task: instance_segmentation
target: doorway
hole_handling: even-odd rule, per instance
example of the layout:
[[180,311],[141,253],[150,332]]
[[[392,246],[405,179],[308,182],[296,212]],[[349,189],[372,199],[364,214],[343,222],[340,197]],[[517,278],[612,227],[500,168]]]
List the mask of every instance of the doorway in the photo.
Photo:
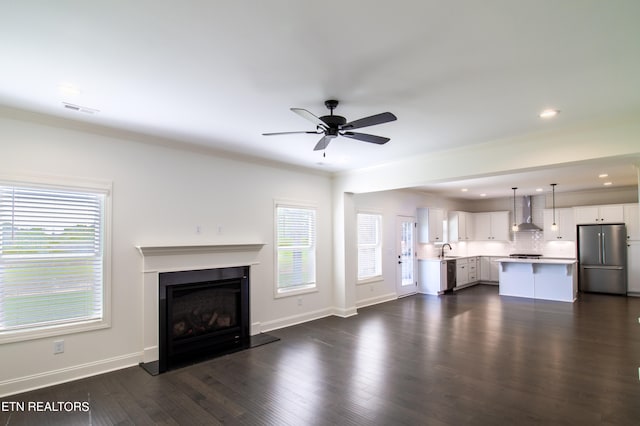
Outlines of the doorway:
[[415,244],[416,222],[415,217],[405,216],[397,216],[396,223],[396,230],[397,234],[396,243],[397,262],[396,279],[396,290],[399,298],[417,293],[416,267]]

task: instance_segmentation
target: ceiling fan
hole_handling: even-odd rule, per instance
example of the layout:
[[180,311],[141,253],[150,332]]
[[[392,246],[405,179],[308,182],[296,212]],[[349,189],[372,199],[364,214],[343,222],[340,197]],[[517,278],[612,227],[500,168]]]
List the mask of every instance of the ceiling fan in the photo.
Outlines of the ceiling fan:
[[334,115],[333,111],[340,103],[336,100],[326,100],[325,105],[330,111],[330,115],[319,117],[304,109],[298,108],[291,108],[291,111],[310,121],[316,125],[316,131],[300,131],[268,133],[263,133],[264,136],[295,134],[323,134],[323,136],[315,146],[313,151],[324,150],[328,146],[332,139],[341,136],[375,144],[384,144],[390,140],[390,138],[368,134],[352,132],[351,130],[375,125],[393,121],[397,119],[395,115],[389,112],[382,113],[370,116],[353,121],[347,122],[346,118],[338,115]]

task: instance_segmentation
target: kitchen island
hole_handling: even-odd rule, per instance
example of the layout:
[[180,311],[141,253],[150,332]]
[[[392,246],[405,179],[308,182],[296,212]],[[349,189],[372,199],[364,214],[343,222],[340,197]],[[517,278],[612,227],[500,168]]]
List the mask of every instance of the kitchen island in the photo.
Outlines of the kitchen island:
[[495,261],[500,263],[499,274],[499,294],[505,296],[512,296],[568,302],[575,302],[577,295],[577,260],[573,259],[546,258],[532,259],[505,258],[500,258]]

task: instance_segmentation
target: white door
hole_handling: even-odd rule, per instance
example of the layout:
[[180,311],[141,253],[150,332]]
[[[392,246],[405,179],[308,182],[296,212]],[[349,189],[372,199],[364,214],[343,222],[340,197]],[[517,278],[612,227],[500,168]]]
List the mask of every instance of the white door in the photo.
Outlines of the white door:
[[415,274],[416,259],[415,254],[415,217],[398,216],[396,228],[397,230],[397,263],[396,284],[398,296],[399,297],[417,293],[417,280]]

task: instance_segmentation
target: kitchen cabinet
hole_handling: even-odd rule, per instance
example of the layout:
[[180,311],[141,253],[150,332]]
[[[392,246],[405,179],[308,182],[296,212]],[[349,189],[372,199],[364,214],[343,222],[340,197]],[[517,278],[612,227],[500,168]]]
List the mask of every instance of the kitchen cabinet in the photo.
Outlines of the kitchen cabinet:
[[473,213],[475,231],[474,229],[475,240],[498,241],[508,241],[510,228],[509,221],[509,211],[500,211],[497,212]]
[[627,292],[631,295],[640,296],[640,241],[629,241],[627,244],[627,275],[628,273]]
[[469,283],[468,261],[465,257],[465,259],[456,259],[456,288],[463,286]]
[[636,202],[636,204],[624,204],[623,209],[624,223],[626,224],[627,232],[627,240],[640,241],[640,219],[639,206]]
[[570,302],[575,302],[577,295],[577,261],[569,259],[564,260],[558,259],[517,259],[501,258],[500,263],[499,292],[500,296],[511,296]]
[[621,223],[624,223],[624,212],[623,205],[619,204],[614,205],[584,206],[574,207],[575,221],[576,225],[583,224]]
[[474,283],[478,281],[479,281],[479,258],[477,257],[470,257],[472,258],[468,258],[468,282],[470,283]]
[[479,281],[479,272],[478,274],[479,258],[477,257],[467,257],[469,258],[456,259],[456,288],[459,288],[475,284]]
[[440,243],[444,242],[443,229],[444,213],[444,209],[436,208],[418,208],[418,215],[419,228],[418,233],[418,242],[423,244],[430,243]]
[[436,295],[445,292],[447,285],[447,262],[443,260],[428,259],[430,260],[419,260],[419,293]]
[[490,282],[497,283],[499,279],[499,264],[493,261],[499,257],[482,256],[478,259],[480,260],[478,268],[479,270],[480,281],[485,282]]
[[448,230],[449,242],[458,242],[467,241],[473,239],[474,220],[471,213],[460,211],[451,211],[448,215]]
[[553,218],[553,209],[547,209],[543,210],[544,220],[543,232],[545,241],[576,241],[576,227],[573,208],[557,208],[555,212],[556,225],[558,226],[557,232],[552,230]]

